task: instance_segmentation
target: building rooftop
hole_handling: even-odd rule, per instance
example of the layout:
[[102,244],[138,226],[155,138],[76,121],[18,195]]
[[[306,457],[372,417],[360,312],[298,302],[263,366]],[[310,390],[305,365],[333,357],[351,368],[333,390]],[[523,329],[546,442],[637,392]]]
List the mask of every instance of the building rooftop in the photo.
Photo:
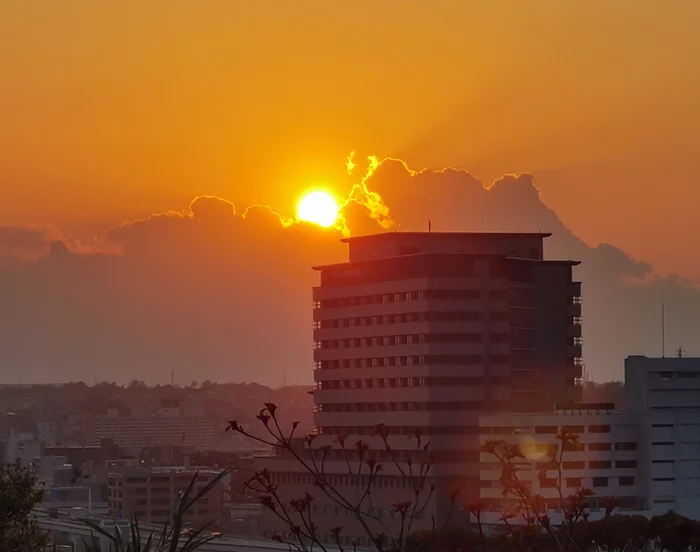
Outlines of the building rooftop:
[[399,236],[404,237],[419,237],[432,236],[436,238],[455,237],[478,237],[482,238],[486,237],[501,238],[547,238],[553,234],[538,232],[534,233],[522,232],[403,232],[395,231],[393,232],[387,232],[350,237],[341,239],[341,243],[349,243],[357,241],[375,239],[382,239],[390,236],[395,237]]
[[360,261],[354,261],[312,266],[312,269],[317,271],[329,268],[346,266],[351,267],[355,267],[359,265],[370,265],[377,262],[399,260],[414,258],[443,257],[444,258],[466,258],[470,257],[489,258],[504,258],[518,261],[534,263],[559,264],[564,264],[572,266],[578,266],[581,261],[569,260],[531,259],[523,257],[518,257],[503,255],[496,253],[469,253],[463,252],[459,253],[439,252],[422,252],[401,255],[397,255],[390,257],[384,257],[368,259]]

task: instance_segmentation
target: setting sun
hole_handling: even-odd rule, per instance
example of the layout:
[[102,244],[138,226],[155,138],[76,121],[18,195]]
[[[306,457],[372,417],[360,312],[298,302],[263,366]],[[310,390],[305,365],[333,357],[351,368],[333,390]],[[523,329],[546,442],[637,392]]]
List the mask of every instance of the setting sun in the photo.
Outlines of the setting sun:
[[339,208],[334,198],[328,193],[321,191],[314,191],[303,196],[298,205],[297,210],[297,216],[299,220],[317,224],[323,227],[328,227],[334,224],[338,215]]

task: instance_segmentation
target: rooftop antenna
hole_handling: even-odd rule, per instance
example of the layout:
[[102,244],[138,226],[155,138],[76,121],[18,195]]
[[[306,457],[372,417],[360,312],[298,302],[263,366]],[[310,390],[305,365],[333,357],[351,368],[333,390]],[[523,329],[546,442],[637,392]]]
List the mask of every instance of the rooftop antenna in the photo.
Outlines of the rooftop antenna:
[[171,386],[173,386],[174,388],[175,378],[175,374],[174,370],[171,370],[170,378],[171,382]]
[[662,317],[661,324],[662,344],[662,358],[665,358],[665,304],[662,304]]
[[432,220],[428,219],[428,232],[430,233],[432,230],[432,226],[431,221]]
[[680,345],[676,351],[678,359],[679,358],[683,358],[685,354],[686,355],[687,355],[687,351],[685,351]]

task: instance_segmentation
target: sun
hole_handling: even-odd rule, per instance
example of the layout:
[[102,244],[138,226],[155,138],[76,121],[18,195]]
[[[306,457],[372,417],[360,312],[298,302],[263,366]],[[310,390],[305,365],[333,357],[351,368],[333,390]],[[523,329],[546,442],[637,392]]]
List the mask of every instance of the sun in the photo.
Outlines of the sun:
[[317,224],[323,227],[330,227],[336,222],[338,215],[339,208],[335,200],[329,193],[321,191],[314,191],[308,193],[302,197],[297,206],[297,218],[300,220]]

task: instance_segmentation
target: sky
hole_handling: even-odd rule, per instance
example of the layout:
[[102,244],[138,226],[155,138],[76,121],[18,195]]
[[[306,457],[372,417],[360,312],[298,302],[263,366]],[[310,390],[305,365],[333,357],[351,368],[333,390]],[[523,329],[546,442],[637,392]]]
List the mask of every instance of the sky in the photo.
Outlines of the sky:
[[[344,251],[333,234],[314,228],[293,228],[278,236],[277,219],[263,208],[245,220],[240,216],[250,204],[266,205],[286,217],[292,216],[299,195],[320,185],[344,199],[367,172],[364,166],[348,176],[345,160],[355,150],[357,160],[393,158],[369,179],[401,229],[422,228],[429,214],[435,229],[554,230],[552,253],[583,258],[586,365],[598,380],[618,378],[624,353],[653,351],[660,301],[668,300],[669,337],[700,356],[690,329],[700,262],[691,245],[700,238],[700,217],[694,216],[700,199],[700,70],[697,2],[521,2],[417,1],[299,2],[185,1],[0,0],[0,249],[4,317],[5,379],[117,378],[120,370],[135,372],[137,360],[155,371],[176,360],[181,371],[205,357],[214,378],[234,380],[261,374],[258,364],[279,362],[269,351],[257,359],[247,340],[259,345],[263,330],[238,338],[229,330],[246,317],[238,292],[240,265],[283,268],[293,275],[279,300],[288,322],[309,319],[310,264],[342,259]],[[308,381],[309,334],[286,331],[285,341],[300,365],[289,369],[291,380]],[[142,360],[138,334],[153,324],[175,324],[174,315],[183,322],[157,338],[162,357]],[[507,178],[487,204],[477,189],[465,194],[460,185],[489,187],[507,173],[533,175],[513,186]],[[226,347],[245,349],[246,368],[229,377],[216,366],[236,358]],[[205,285],[229,298],[239,317],[226,310],[214,317]],[[354,232],[378,231],[360,206]],[[201,345],[186,361],[178,348],[187,334]],[[80,358],[81,331],[93,335],[94,355]],[[114,318],[108,334],[94,329],[94,316]],[[198,216],[189,205],[199,195],[225,199],[201,202]],[[213,219],[217,224],[191,232],[191,222]],[[266,257],[243,246],[263,239]],[[168,211],[171,215],[128,226],[122,224]],[[250,289],[247,300],[266,301],[266,291]],[[614,328],[626,334],[613,345],[605,334]],[[284,369],[264,368],[270,384]],[[65,244],[40,261],[55,240]],[[30,355],[26,350],[48,342],[55,344]],[[431,173],[451,166],[466,173]],[[407,170],[428,172],[416,180]],[[277,333],[288,327],[279,315]],[[277,249],[287,239],[297,246]],[[98,344],[113,356],[105,360]],[[167,287],[153,278],[170,278]]]

